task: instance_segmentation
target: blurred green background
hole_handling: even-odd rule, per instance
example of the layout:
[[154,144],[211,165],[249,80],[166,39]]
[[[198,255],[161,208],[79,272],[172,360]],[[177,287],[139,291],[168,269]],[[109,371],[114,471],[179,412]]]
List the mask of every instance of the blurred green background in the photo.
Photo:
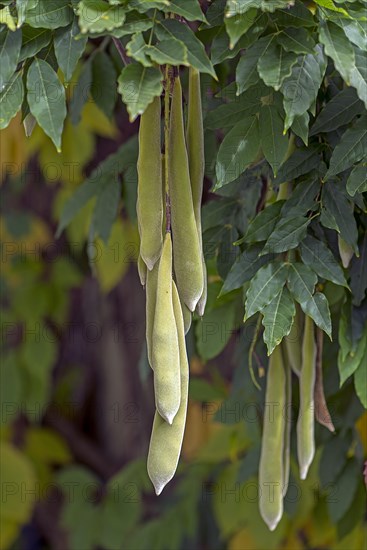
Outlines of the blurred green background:
[[[152,378],[145,351],[145,299],[136,268],[138,241],[135,213],[136,187],[137,124],[130,124],[122,103],[112,124],[92,100],[85,106],[80,124],[74,128],[67,120],[61,155],[38,127],[28,141],[18,116],[1,134],[2,182],[1,239],[2,364],[1,369],[2,424],[1,429],[2,506],[1,511],[1,549],[142,549],[244,550],[297,549],[361,550],[366,547],[365,489],[360,473],[367,450],[367,416],[349,384],[339,391],[337,379],[326,374],[336,367],[337,344],[325,342],[325,390],[338,436],[317,425],[316,435],[318,450],[307,481],[299,481],[294,449],[290,487],[285,500],[285,514],[276,531],[271,534],[258,513],[257,482],[264,390],[258,391],[250,379],[247,357],[255,326],[242,327],[242,301],[238,291],[214,303],[220,289],[220,278],[208,257],[210,279],[208,309],[203,321],[196,319],[187,338],[191,370],[190,399],[183,451],[177,475],[160,497],[156,497],[146,474],[146,458],[154,409]],[[101,204],[100,197],[83,197],[76,209],[77,213],[59,239],[55,238],[58,217],[66,200],[86,178],[96,176],[96,167],[108,157],[111,171],[122,173],[122,197],[108,243],[89,239],[89,228]],[[210,193],[205,192],[204,223],[209,230],[206,245],[214,239],[215,222],[210,224]],[[259,341],[255,356],[260,375],[267,360],[264,345]]]

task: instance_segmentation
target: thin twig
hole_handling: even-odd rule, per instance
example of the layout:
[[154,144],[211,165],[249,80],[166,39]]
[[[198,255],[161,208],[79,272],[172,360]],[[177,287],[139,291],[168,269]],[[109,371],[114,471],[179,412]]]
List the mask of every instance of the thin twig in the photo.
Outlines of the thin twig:
[[112,39],[115,46],[125,66],[129,64],[131,62],[130,61],[123,46],[121,42],[118,38],[114,37]]

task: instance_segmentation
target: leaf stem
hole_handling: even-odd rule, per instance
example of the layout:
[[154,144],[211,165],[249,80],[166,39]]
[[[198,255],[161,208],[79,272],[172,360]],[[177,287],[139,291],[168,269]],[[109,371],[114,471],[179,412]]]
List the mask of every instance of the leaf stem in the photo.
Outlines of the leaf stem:
[[121,42],[118,38],[114,37],[112,39],[115,46],[119,54],[121,59],[126,67],[130,62],[126,54],[125,48],[123,46]]

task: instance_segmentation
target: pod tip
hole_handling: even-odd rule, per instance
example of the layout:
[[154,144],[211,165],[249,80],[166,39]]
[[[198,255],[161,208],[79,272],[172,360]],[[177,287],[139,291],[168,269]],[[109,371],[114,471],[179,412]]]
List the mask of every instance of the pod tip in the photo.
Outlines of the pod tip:
[[277,520],[269,522],[267,524],[270,531],[274,531],[276,528],[278,524],[278,520],[279,522],[278,518]]
[[274,531],[276,528],[282,516],[282,512],[275,517],[264,516],[266,515],[264,514],[262,514],[263,519],[268,527],[270,531]]
[[310,465],[305,465],[300,468],[300,478],[301,480],[305,480],[307,477],[309,466]]
[[152,261],[152,260],[147,258],[143,258],[143,260],[145,263],[149,271],[152,271],[156,262],[157,261]]
[[162,492],[167,482],[161,481],[163,480],[159,478],[159,476],[154,475],[154,473],[150,471],[149,465],[149,461],[148,464],[148,474],[151,481],[154,487],[155,492],[158,497]]
[[157,407],[158,412],[164,421],[167,422],[171,426],[176,415],[176,412],[174,412],[174,413],[161,410],[161,408]]
[[155,492],[158,497],[162,492],[163,491],[164,485],[159,484],[155,485],[154,483]]

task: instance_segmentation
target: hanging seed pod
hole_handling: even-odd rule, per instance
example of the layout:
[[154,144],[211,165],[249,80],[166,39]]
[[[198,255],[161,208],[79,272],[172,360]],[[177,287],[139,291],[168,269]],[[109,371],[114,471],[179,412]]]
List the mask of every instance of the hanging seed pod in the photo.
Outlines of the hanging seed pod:
[[316,346],[314,334],[314,323],[312,319],[306,315],[305,320],[304,335],[302,349],[302,365],[299,382],[300,390],[300,402],[299,415],[297,423],[297,452],[301,479],[306,479],[308,471],[314,457],[315,452],[314,429],[314,390],[316,374]]
[[162,231],[163,211],[161,149],[161,109],[160,98],[156,97],[141,116],[139,134],[139,155],[137,164],[138,176],[138,187],[137,212],[140,235],[140,254],[150,271],[160,256],[162,247]]
[[201,249],[196,225],[190,179],[189,167],[185,139],[182,105],[182,91],[179,78],[176,78],[174,84],[170,119],[168,164],[169,168],[169,189],[171,205],[171,225],[173,232],[174,269],[179,293],[181,298],[190,310],[194,311],[203,291],[204,286]]
[[[189,68],[189,97],[188,102],[187,145],[190,177],[194,211],[199,241],[200,247],[202,251],[202,238],[201,207],[205,167],[204,138],[201,95],[200,82],[200,73],[192,67]],[[203,270],[204,286],[202,294],[196,308],[201,317],[204,313],[207,296],[207,275],[205,262],[203,257]]]
[[171,424],[179,408],[181,396],[180,387],[180,357],[176,323],[173,306],[172,297],[172,249],[171,234],[167,232],[165,238],[162,253],[159,264],[157,279],[157,285],[156,302],[152,335],[151,357],[154,374],[154,383],[156,407],[162,418]]
[[148,457],[147,467],[149,476],[155,488],[157,496],[161,493],[166,484],[173,478],[177,467],[181,450],[185,427],[187,410],[188,396],[189,368],[186,350],[182,311],[176,286],[174,281],[172,285],[173,303],[173,307],[175,315],[179,345],[180,355],[180,376],[181,398],[179,409],[171,425],[164,421],[156,411],[153,425]]
[[285,411],[286,401],[286,378],[281,348],[279,344],[270,356],[267,377],[264,420],[259,471],[259,505],[261,515],[271,531],[275,529],[281,518],[283,513],[284,460]]
[[291,442],[292,412],[292,373],[290,365],[286,358],[287,356],[282,341],[281,348],[285,374],[286,400],[286,404],[284,412],[284,417],[285,427],[284,438],[283,461],[283,498],[286,494],[288,489],[290,469],[290,446]]

